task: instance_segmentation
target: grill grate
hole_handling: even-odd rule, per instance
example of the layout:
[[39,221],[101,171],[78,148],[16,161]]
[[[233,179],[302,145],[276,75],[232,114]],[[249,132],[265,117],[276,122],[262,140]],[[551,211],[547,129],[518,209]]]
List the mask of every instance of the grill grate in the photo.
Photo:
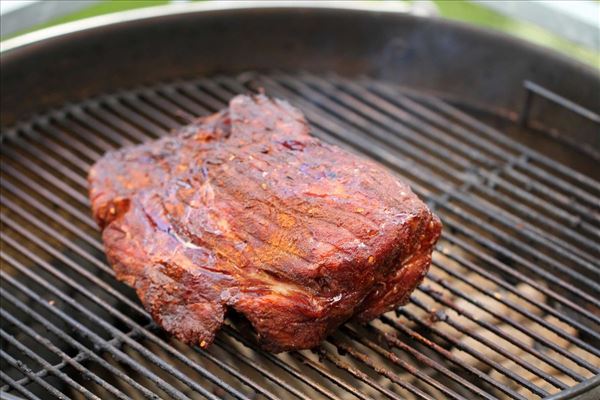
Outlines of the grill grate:
[[[328,76],[247,73],[240,76],[188,81],[120,93],[65,107],[12,129],[2,137],[2,230],[0,390],[30,398],[210,398],[296,398],[365,399],[384,396],[389,398],[518,399],[545,397],[600,373],[600,211],[600,183],[538,153],[439,98],[401,90],[367,78],[351,81],[334,75]],[[348,323],[317,349],[272,356],[257,349],[228,324],[208,351],[189,348],[163,335],[139,304],[132,289],[115,282],[111,268],[106,264],[98,231],[90,215],[85,183],[88,169],[105,151],[159,137],[193,117],[221,109],[234,94],[264,88],[268,94],[287,99],[306,113],[317,136],[356,152],[366,154],[401,174],[442,219],[445,227],[429,274],[408,305],[361,327]]]

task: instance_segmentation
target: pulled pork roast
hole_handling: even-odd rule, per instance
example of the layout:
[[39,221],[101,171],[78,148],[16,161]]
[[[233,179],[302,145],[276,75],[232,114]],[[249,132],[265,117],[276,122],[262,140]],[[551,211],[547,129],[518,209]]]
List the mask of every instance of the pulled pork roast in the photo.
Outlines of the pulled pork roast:
[[100,226],[107,256],[119,279],[134,288],[145,307],[161,327],[183,341],[205,347],[212,342],[230,308],[250,322],[262,347],[273,352],[314,347],[341,324],[351,318],[363,323],[404,303],[425,275],[431,260],[431,252],[442,230],[439,220],[405,183],[380,166],[309,135],[309,127],[302,113],[285,102],[264,95],[233,97],[227,109],[200,119],[171,135],[152,142],[111,152],[98,161],[89,172],[90,194],[94,217]]

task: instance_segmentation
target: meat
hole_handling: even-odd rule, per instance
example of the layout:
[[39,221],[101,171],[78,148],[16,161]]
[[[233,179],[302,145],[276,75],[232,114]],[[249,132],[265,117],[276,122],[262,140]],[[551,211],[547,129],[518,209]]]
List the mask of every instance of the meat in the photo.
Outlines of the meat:
[[262,347],[274,352],[315,347],[343,322],[352,318],[363,323],[404,303],[426,273],[442,226],[436,216],[412,193],[409,187],[382,167],[310,136],[305,116],[286,102],[259,95],[233,97],[227,110],[199,119],[169,136],[153,142],[108,153],[94,165],[89,174],[90,196],[94,217],[101,228],[106,254],[119,279],[134,288],[143,304],[160,326],[183,341],[208,347],[230,309],[250,322]]

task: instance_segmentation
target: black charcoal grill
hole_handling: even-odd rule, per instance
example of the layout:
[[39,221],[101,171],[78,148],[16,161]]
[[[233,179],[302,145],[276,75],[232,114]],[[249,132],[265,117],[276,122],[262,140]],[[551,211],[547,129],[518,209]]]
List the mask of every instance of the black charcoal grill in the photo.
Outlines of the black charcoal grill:
[[[293,5],[217,9],[209,3],[140,11],[81,22],[8,43],[2,52],[1,261],[0,398],[239,399],[459,399],[600,398],[600,181],[600,78],[596,71],[523,42],[461,25],[394,12]],[[288,100],[306,113],[317,137],[375,159],[404,176],[444,221],[444,230],[430,273],[407,306],[387,314],[365,326],[346,324],[316,350],[273,355],[260,351],[228,323],[208,352],[180,344],[156,328],[131,289],[116,281],[105,260],[98,230],[90,215],[85,178],[90,165],[107,150],[156,138],[196,116],[218,111],[236,93],[259,91]]]

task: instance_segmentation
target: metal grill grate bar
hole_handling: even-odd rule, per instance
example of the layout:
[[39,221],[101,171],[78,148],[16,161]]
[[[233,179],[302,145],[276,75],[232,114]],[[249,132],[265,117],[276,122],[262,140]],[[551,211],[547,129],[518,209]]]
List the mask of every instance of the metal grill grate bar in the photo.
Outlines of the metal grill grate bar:
[[[457,244],[462,248],[467,250],[493,265],[504,273],[512,276],[534,287],[538,290],[542,292],[547,296],[576,311],[582,315],[597,323],[596,316],[577,304],[539,284],[525,275],[516,271],[503,263],[483,253],[478,253],[477,249],[456,236],[450,234],[446,234],[445,239],[453,244]],[[459,256],[445,253],[444,254],[472,270],[476,270],[479,274],[482,270],[476,267],[471,263]],[[563,313],[554,311],[553,315],[570,324],[576,324],[577,322],[569,318]],[[542,276],[552,282],[552,275],[545,275],[542,270],[541,272],[536,271]],[[588,327],[583,329],[588,329],[588,333],[594,335],[599,334]],[[541,307],[538,301],[534,305]],[[491,242],[483,242],[488,244]]]
[[[12,229],[24,237],[28,238],[32,243],[34,243],[48,253],[52,255],[79,274],[80,276],[97,285],[112,296],[126,304],[138,313],[142,315],[147,316],[146,312],[138,305],[120,293],[112,287],[81,267],[79,265],[55,250],[49,245],[37,237],[28,234],[26,230],[20,226],[7,216],[3,216],[3,222]],[[29,251],[23,246],[17,242],[10,235],[4,238],[12,247],[29,256]],[[30,258],[35,261],[40,259],[32,255]],[[60,277],[66,280],[66,276],[61,274]]]
[[35,395],[14,380],[8,375],[6,374],[2,371],[0,371],[0,379],[4,380],[11,387],[15,389],[18,393],[23,395],[26,398],[32,400],[40,400],[40,398]]
[[[77,361],[67,355],[49,341],[38,334],[15,318],[5,312],[0,312],[0,315],[25,332],[31,337],[35,339],[37,343],[44,346],[54,353],[61,357],[65,363],[72,366],[86,378],[97,383],[119,399],[127,399],[128,397],[111,385],[102,379],[97,375],[92,373],[84,367]],[[49,369],[48,364],[45,360],[34,352],[21,345],[20,342],[3,330],[0,330],[0,336],[6,339],[10,343],[19,348],[29,355],[32,355],[45,369],[54,373],[60,373],[59,377],[67,382],[76,389],[84,394],[88,398],[98,398],[82,386],[74,381],[67,375],[54,366]]]
[[[95,353],[68,335],[58,327],[36,312],[8,292],[4,292],[3,296],[21,311],[39,323],[45,326],[48,330],[58,337],[78,350],[81,354],[85,354],[87,358],[93,360],[98,363],[112,374],[127,383],[141,392],[145,397],[150,399],[159,400],[158,396],[136,382],[127,375],[118,369],[114,367]],[[82,371],[83,374],[96,375],[89,372]],[[113,340],[113,346],[115,341]]]
[[[391,399],[402,400],[402,398],[398,395],[382,386],[378,383],[366,373],[352,366],[339,358],[329,351],[325,351],[321,349],[320,357],[330,362],[340,369],[345,371],[352,375],[355,378],[365,383],[369,386],[377,391],[380,395],[384,395]],[[414,387],[414,394],[420,396],[421,398],[434,400],[431,397]]]
[[[565,339],[585,349],[594,354],[600,356],[600,351],[592,346],[562,329],[554,326],[528,310],[512,301],[498,297],[498,302],[505,304],[511,309],[519,312],[519,314],[526,316]],[[490,297],[494,297],[494,293],[478,284],[469,281],[463,276],[442,263],[438,263],[434,261],[433,264],[439,268],[445,273],[452,276],[458,280],[463,282],[476,289],[478,292],[487,294]],[[510,290],[510,286],[485,271],[478,271],[498,285]],[[591,331],[588,327],[577,323],[577,321],[569,320],[570,324],[575,325],[584,331],[595,337],[600,338],[598,332]],[[458,292],[453,286],[446,283],[444,279],[441,279],[434,276],[432,280],[452,292]],[[564,352],[563,349],[550,342],[544,338],[540,338],[547,346],[551,347],[560,352]],[[538,307],[544,307],[545,312],[546,311],[552,314],[553,310],[543,303],[535,302],[531,302]],[[596,367],[586,363],[582,363],[588,368],[595,369]],[[461,293],[456,294],[468,300],[471,299]],[[498,318],[503,318],[510,321],[510,318],[498,316]],[[518,325],[518,323],[513,321],[513,324]],[[554,310],[554,316],[558,315]],[[568,355],[568,357],[573,357],[573,355]],[[485,308],[483,305],[479,308]],[[578,359],[575,356],[573,360]],[[491,312],[494,310],[487,310]]]
[[16,368],[26,375],[32,380],[37,383],[57,398],[66,400],[69,399],[65,395],[43,380],[35,375],[32,371],[21,362],[15,359],[8,354],[3,350],[0,349],[0,357],[8,362],[12,367]]
[[[181,399],[188,398],[184,394],[154,374],[146,368],[136,363],[121,351],[91,331],[83,325],[75,321],[62,312],[58,312],[55,308],[48,306],[49,309],[77,328],[101,348],[108,351],[114,356],[127,364],[134,369],[156,382],[158,386],[168,394],[174,398]],[[91,319],[99,321],[101,326],[111,333],[127,342],[134,343],[130,338],[84,309],[67,296],[61,291],[32,273],[23,265],[9,256],[2,252],[0,255],[4,261],[8,263],[18,271],[50,291],[51,292],[66,303],[81,311]],[[12,285],[25,293],[38,304],[46,306],[45,302],[22,284],[3,272],[1,277]],[[148,358],[152,361],[152,355],[148,353]],[[41,265],[46,264],[42,262]]]
[[[498,336],[517,346],[526,352],[534,355],[539,359],[543,360],[556,368],[580,378],[577,374],[567,368],[565,368],[560,364],[512,335],[506,333],[493,324],[479,320],[470,313],[465,310],[455,306],[452,302],[443,298],[437,291],[425,288],[421,290],[440,303],[456,311],[463,316],[492,332]],[[514,355],[509,351],[478,334],[471,332],[462,324],[455,322],[451,319],[447,319],[446,322],[456,328],[460,331],[475,338],[480,342],[483,343],[505,357],[514,361],[528,370],[534,372],[539,376],[543,376],[550,382],[556,386],[564,388],[567,387],[563,383],[551,376],[546,376],[542,370]],[[532,333],[532,337],[540,338],[538,334]],[[436,281],[435,276],[431,276],[432,280]],[[450,286],[443,286],[447,288]],[[493,311],[487,310],[491,313]]]
[[[228,348],[227,344],[222,342],[221,340],[217,339],[216,342],[223,350],[233,356],[235,359],[240,361],[244,364],[251,367],[256,369],[259,373],[271,381],[284,388],[290,393],[294,395],[296,398],[303,399],[309,399],[293,387],[289,385],[283,380],[279,378],[266,369],[261,367],[260,365],[256,365],[247,357],[237,353]],[[260,386],[250,383],[248,384],[252,384],[252,387],[259,391],[263,390]],[[271,398],[277,399],[278,397],[273,394]],[[236,372],[241,378],[242,374]]]
[[[416,341],[422,343],[453,363],[467,371],[472,377],[478,380],[484,381],[491,386],[496,388],[502,392],[514,398],[519,398],[512,390],[505,385],[495,381],[486,374],[471,366],[462,362],[455,357],[447,350],[421,335],[414,330],[400,324],[384,315],[380,317],[381,322],[388,325],[400,332],[403,332]],[[388,344],[394,347],[403,348],[408,347],[405,343],[398,339],[399,336],[377,330],[379,334],[382,334]],[[482,395],[479,393],[480,389],[475,390],[470,389],[475,393],[484,398],[490,395]],[[409,318],[413,318],[417,319],[412,313],[406,312]],[[477,352],[472,351],[470,354],[477,355]],[[503,367],[499,366],[500,370]]]
[[[309,378],[303,373],[285,363],[276,356],[264,352],[259,350],[256,350],[260,355],[266,358],[271,362],[287,372],[295,378],[304,382],[305,383],[317,392],[326,397],[334,400],[339,398],[330,391]],[[248,341],[241,337],[237,331],[228,324],[224,325],[224,331],[238,342],[251,349],[252,345]],[[299,357],[302,357],[299,352],[295,354]]]
[[[408,363],[402,360],[394,353],[386,350],[372,341],[360,336],[354,331],[347,328],[342,328],[342,331],[346,333],[352,340],[360,343],[382,355],[392,362],[401,366],[412,375],[436,388],[449,397],[456,399],[460,399],[464,398],[451,389],[430,377],[419,370],[414,368]],[[399,348],[409,353],[425,366],[431,367],[446,376],[454,380],[482,398],[492,398],[492,397],[431,359],[410,347],[399,341],[393,343]],[[359,356],[354,355],[364,363],[369,365],[378,372],[384,374],[391,380],[401,385],[402,383],[396,376],[386,369],[376,365],[369,360],[368,356],[363,355]],[[348,344],[342,344],[338,342],[335,346],[352,355],[354,351]],[[369,326],[378,333],[382,333],[371,325]]]
[[[307,389],[329,398],[338,398],[335,389],[363,400],[372,396],[434,398],[526,398],[514,385],[543,397],[549,393],[544,385],[531,381],[463,338],[470,338],[559,389],[585,379],[588,372],[600,373],[597,363],[571,351],[574,346],[598,358],[600,350],[587,339],[599,340],[599,316],[581,305],[599,305],[597,276],[600,245],[592,238],[600,236],[600,218],[587,214],[599,204],[600,184],[506,138],[502,134],[441,101],[418,94],[403,93],[367,79],[355,83],[332,75],[328,80],[308,74],[293,76],[279,73],[269,76],[249,74],[237,79],[227,78],[182,82],[92,100],[22,126],[8,143],[19,151],[3,151],[2,188],[3,249],[1,256],[6,265],[84,317],[84,322],[76,320],[57,307],[52,307],[23,281],[1,271],[7,284],[1,295],[79,353],[73,358],[2,308],[10,323],[64,359],[63,364],[52,365],[28,348],[47,370],[71,379],[71,387],[89,398],[96,396],[61,369],[68,365],[113,395],[125,399],[135,392],[154,399],[160,393],[183,399],[197,392],[208,398],[221,398],[174,364],[175,360],[235,398],[247,398],[246,388],[267,399],[285,397],[311,398]],[[103,280],[114,274],[101,257],[102,248],[85,194],[87,169],[105,150],[153,139],[199,115],[221,109],[231,96],[260,84],[271,94],[290,99],[307,113],[318,137],[366,153],[403,173],[415,190],[437,207],[447,228],[428,282],[413,294],[410,305],[398,311],[396,318],[386,315],[366,326],[364,331],[349,324],[318,349],[319,363],[307,351],[289,354],[315,375],[311,377],[282,357],[258,352],[230,326],[223,330],[231,342],[219,338],[209,353],[196,348],[194,353],[219,369],[218,375],[149,331],[149,315],[127,293]],[[13,289],[56,318],[77,330],[84,339],[153,383],[138,382],[45,318],[12,294]],[[3,373],[3,382],[28,398],[36,398],[25,386],[29,381],[46,388],[45,375],[26,371],[13,354],[3,353],[1,358],[27,378],[17,381]],[[509,380],[509,384],[458,358],[449,348],[461,349]],[[482,311],[543,347],[536,347],[472,313]],[[485,285],[472,281],[454,266],[486,279],[514,297],[499,297]],[[524,296],[513,281],[526,283],[554,303]],[[118,383],[104,379],[86,366],[89,359],[118,378]],[[533,312],[525,303],[577,329],[580,335]],[[533,325],[544,328],[571,346],[567,349],[534,329]],[[440,307],[457,314],[441,316],[440,322],[422,318],[418,310],[435,317]],[[493,298],[512,313],[504,315],[480,299]],[[506,348],[478,332],[494,333],[515,347]],[[17,340],[2,327],[0,335],[18,350]],[[62,290],[66,286],[87,300],[80,304]],[[93,314],[96,307],[119,323],[119,329],[103,316]],[[538,361],[563,374],[555,377],[537,365]],[[248,368],[265,379],[258,382],[242,371]],[[146,341],[165,353],[156,355],[147,348]],[[506,280],[478,264],[493,266]],[[362,387],[347,383],[350,376],[360,381]],[[239,344],[253,357],[232,349]],[[33,262],[33,268],[23,265],[22,256]],[[466,301],[459,306],[445,296]],[[465,336],[458,340],[446,327]],[[463,292],[459,285],[471,287],[474,292]],[[93,327],[111,336],[105,340]],[[516,185],[525,184],[532,192],[522,190]],[[153,370],[138,362],[147,359]],[[485,235],[465,225],[477,226]],[[537,283],[539,277],[552,287]],[[400,316],[413,325],[398,322]],[[64,247],[54,247],[47,238]],[[566,192],[576,199],[567,201]],[[584,302],[570,300],[574,295]]]
[[[400,310],[399,313],[406,316],[410,320],[422,326],[429,328],[438,336],[451,343],[456,347],[467,353],[482,362],[486,364],[495,370],[500,372],[507,377],[520,384],[520,385],[541,396],[544,396],[548,393],[544,390],[539,388],[530,381],[503,366],[499,363],[490,359],[480,351],[475,350],[471,347],[465,345],[458,340],[450,336],[439,329],[431,327],[422,321],[415,315],[405,310]],[[417,305],[421,310],[429,311],[428,307],[419,300],[413,297],[410,301]],[[522,398],[518,395],[512,390],[508,391],[502,390],[514,398]],[[392,321],[392,326],[397,329],[401,330],[400,325]],[[492,384],[501,389],[497,383]],[[457,363],[462,363],[462,360],[456,360]],[[547,374],[544,374],[544,380]],[[389,318],[386,322],[390,322]]]
[[54,366],[47,362],[41,357],[31,350],[22,344],[12,336],[5,332],[4,330],[0,329],[0,337],[5,340],[6,343],[13,346],[20,351],[27,357],[34,360],[51,374],[59,378],[71,387],[81,393],[87,398],[92,399],[100,399],[85,388],[76,382],[67,375]]

